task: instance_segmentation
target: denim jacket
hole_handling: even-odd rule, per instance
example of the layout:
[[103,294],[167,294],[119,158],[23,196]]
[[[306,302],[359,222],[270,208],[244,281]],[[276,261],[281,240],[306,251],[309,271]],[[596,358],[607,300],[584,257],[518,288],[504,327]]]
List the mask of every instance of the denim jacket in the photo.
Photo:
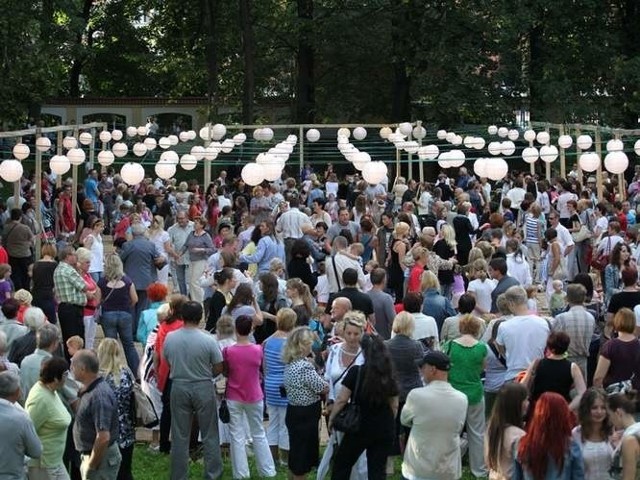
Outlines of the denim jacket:
[[[558,471],[557,465],[550,459],[544,480],[585,480],[584,465],[580,445],[573,439],[571,439],[570,445],[565,455],[562,471]],[[533,475],[523,467],[516,454],[518,447],[519,441],[514,444],[514,450],[515,466],[512,480],[534,480]]]
[[422,311],[425,315],[429,315],[435,319],[438,326],[438,330],[440,331],[445,319],[448,317],[457,315],[457,313],[449,299],[440,294],[439,290],[432,288],[425,290],[423,303],[422,307]]

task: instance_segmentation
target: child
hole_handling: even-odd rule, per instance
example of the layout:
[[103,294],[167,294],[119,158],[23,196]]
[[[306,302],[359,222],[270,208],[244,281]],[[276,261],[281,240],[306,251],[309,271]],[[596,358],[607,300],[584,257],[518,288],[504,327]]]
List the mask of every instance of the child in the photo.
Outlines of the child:
[[454,308],[458,309],[458,302],[460,298],[465,292],[465,288],[464,281],[462,273],[462,268],[457,264],[454,270],[454,280],[452,288],[452,304]]
[[75,335],[67,339],[66,344],[70,358],[78,351],[84,349],[84,342],[81,336]]
[[328,200],[325,205],[324,208],[330,216],[332,222],[336,222],[338,219],[338,203],[334,194],[329,192],[328,196]]
[[501,202],[503,216],[506,223],[508,221],[513,222],[514,220],[514,215],[511,209],[511,205],[512,203],[510,198],[504,197]]
[[352,257],[357,260],[361,267],[363,266],[362,254],[364,253],[364,247],[362,243],[354,243],[350,245],[348,250]]
[[27,309],[31,307],[31,305],[33,298],[30,292],[24,289],[20,289],[14,293],[14,298],[19,301],[20,304],[17,316],[17,320],[22,324],[24,323],[24,316]]
[[566,302],[565,300],[566,294],[563,290],[563,284],[562,280],[554,280],[552,283],[553,290],[549,303],[549,309],[551,313],[554,317],[560,313],[564,310],[566,306]]
[[0,306],[6,301],[4,300],[11,298],[12,290],[13,290],[11,281],[10,279],[12,271],[10,264],[0,264]]
[[537,299],[538,287],[535,285],[529,285],[526,289],[528,299],[527,302],[527,306],[530,314],[536,315],[538,314]]
[[374,260],[369,260],[366,264],[364,268],[365,273],[364,278],[365,276],[365,284],[363,288],[363,292],[367,292],[371,290],[373,286],[370,279],[370,275],[373,270],[380,267],[379,266],[378,262]]

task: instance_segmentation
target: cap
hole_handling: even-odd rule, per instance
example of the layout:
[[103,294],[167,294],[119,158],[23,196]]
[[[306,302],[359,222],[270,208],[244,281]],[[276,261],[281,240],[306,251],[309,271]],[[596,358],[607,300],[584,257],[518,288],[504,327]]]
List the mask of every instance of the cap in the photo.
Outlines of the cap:
[[420,368],[426,364],[431,365],[435,367],[439,370],[446,371],[450,370],[451,364],[449,357],[445,354],[441,352],[437,351],[429,351],[421,359],[416,362]]

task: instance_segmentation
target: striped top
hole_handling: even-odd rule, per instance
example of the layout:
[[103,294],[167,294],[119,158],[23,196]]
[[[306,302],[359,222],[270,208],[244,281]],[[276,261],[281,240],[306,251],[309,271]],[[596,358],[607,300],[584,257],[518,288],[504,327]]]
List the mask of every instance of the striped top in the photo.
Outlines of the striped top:
[[532,215],[528,213],[525,217],[525,243],[531,243],[538,244],[539,240],[537,232],[538,232],[538,228],[539,220]]
[[282,351],[287,338],[271,337],[262,343],[264,354],[263,364],[264,370],[264,385],[266,401],[267,405],[286,407],[288,403],[286,397],[282,397],[280,393],[280,388],[284,382],[284,364],[282,360]]

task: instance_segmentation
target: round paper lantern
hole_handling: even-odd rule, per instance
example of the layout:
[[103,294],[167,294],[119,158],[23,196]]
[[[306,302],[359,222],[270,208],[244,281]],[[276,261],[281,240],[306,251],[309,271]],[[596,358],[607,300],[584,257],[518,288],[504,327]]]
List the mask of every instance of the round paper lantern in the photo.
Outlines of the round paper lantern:
[[130,126],[126,128],[126,133],[129,138],[133,137],[137,135],[137,128],[134,126]]
[[187,132],[189,136],[189,140],[193,141],[194,140],[197,138],[197,132],[196,134],[195,130],[190,130]]
[[63,175],[69,171],[71,167],[71,163],[67,157],[62,155],[55,155],[49,160],[49,165],[52,172],[58,175]]
[[195,157],[193,155],[189,154],[184,154],[180,159],[180,166],[185,170],[193,170],[197,165],[197,161]]
[[508,136],[507,134],[508,139],[512,141],[516,141],[519,137],[519,131],[516,129],[512,129],[508,131]]
[[593,143],[592,138],[588,135],[581,135],[577,138],[576,143],[577,147],[582,150],[587,150],[591,147]]
[[146,154],[148,150],[146,146],[143,142],[138,142],[133,145],[132,149],[135,156],[140,157],[144,156]]
[[490,162],[495,161],[495,159],[485,158],[478,158],[474,163],[474,173],[480,178],[487,178],[487,167]]
[[412,154],[418,153],[417,152],[420,146],[419,145],[417,141],[407,141],[405,145],[404,150],[409,153]]
[[226,134],[227,130],[225,126],[225,125],[218,123],[213,126],[211,130],[211,138],[214,140],[219,140],[223,138]]
[[454,143],[453,142],[456,136],[455,132],[447,132],[446,137],[445,135],[445,140],[450,143]]
[[364,179],[367,183],[372,185],[376,185],[382,182],[386,176],[387,172],[383,162],[370,162],[365,164],[362,170],[362,175]]
[[429,145],[424,146],[422,151],[424,156],[424,159],[431,160],[435,159],[438,157],[439,153],[439,148],[437,145],[431,144]]
[[559,152],[555,145],[543,145],[540,149],[540,156],[541,160],[545,162],[550,163],[556,160],[558,156]]
[[202,140],[206,141],[210,141],[211,139],[211,128],[209,124],[205,125],[207,126],[201,128],[199,131],[199,135]]
[[620,151],[614,151],[609,153],[605,156],[604,163],[606,170],[613,174],[620,174],[624,173],[627,169],[629,165],[629,161],[627,156],[624,152]]
[[498,132],[498,127],[495,125],[490,125],[487,130],[489,135],[496,135]]
[[147,148],[148,151],[152,151],[156,148],[157,144],[156,140],[152,137],[149,137],[145,138],[143,143]]
[[536,134],[534,130],[528,129],[530,130],[526,130],[523,135],[524,139],[529,142],[533,142],[536,138]]
[[381,138],[386,140],[393,131],[390,127],[382,127],[380,130],[379,134]]
[[161,137],[158,142],[158,144],[161,148],[166,150],[168,148],[171,146],[171,141],[166,137]]
[[179,157],[177,153],[175,151],[171,150],[167,150],[160,155],[160,160],[166,161],[173,164],[173,165],[177,165],[179,162]]
[[508,136],[509,130],[508,128],[504,127],[500,127],[497,133],[500,138],[505,138]]
[[485,167],[486,177],[492,180],[496,181],[501,180],[507,176],[508,170],[508,164],[504,159],[500,158],[498,159],[494,159],[488,162]]
[[471,136],[465,136],[463,140],[463,144],[466,148],[470,149],[473,148],[474,140],[475,142],[475,137]]
[[634,152],[637,153],[635,154],[640,156],[640,139],[636,141],[634,145]]
[[83,164],[86,158],[85,152],[80,148],[70,149],[67,153],[67,157],[71,165],[79,165]]
[[587,152],[581,154],[579,160],[579,165],[581,169],[585,172],[593,172],[597,170],[600,165],[600,158],[597,153],[593,152]]
[[[105,130],[104,130],[99,133],[99,138],[102,143],[108,143],[110,142],[112,138],[112,135],[109,131]],[[132,128],[134,127],[129,127]]]
[[[123,137],[123,133],[121,130],[117,129],[116,129],[111,132],[111,136],[114,141],[120,141]],[[81,142],[82,144],[82,140],[81,138]]]
[[463,143],[463,139],[462,136],[458,135],[455,135],[451,143],[452,143],[452,145],[458,146],[462,144]]
[[16,159],[21,160],[27,159],[30,153],[30,149],[26,144],[22,143],[17,143],[13,148],[13,154]]
[[606,146],[606,150],[609,152],[613,152],[622,151],[624,150],[624,145],[622,141],[618,139],[612,139],[607,142]]
[[412,133],[412,127],[411,123],[407,122],[403,122],[398,125],[398,128],[402,134],[406,137]]
[[222,148],[222,144],[220,142],[214,141],[212,142],[210,142],[210,143],[207,148],[208,148],[212,149],[216,151],[216,153],[220,153]]
[[179,133],[178,137],[181,142],[186,142],[190,140],[190,135],[188,131],[183,131]]
[[277,180],[281,177],[282,173],[283,167],[281,163],[274,160],[274,161],[268,163],[263,165],[264,179],[267,181],[272,182]]
[[0,177],[6,181],[11,183],[19,181],[21,179],[23,172],[23,167],[20,161],[15,159],[9,159],[1,162],[0,165]]
[[171,146],[174,146],[178,144],[179,143],[179,139],[178,136],[174,135],[170,135],[167,137],[169,141]]
[[514,142],[513,142],[509,140],[501,142],[501,151],[502,155],[509,156],[513,155],[516,149]]
[[[81,132],[79,136],[79,142],[83,145],[88,145],[92,143],[93,138],[90,132]],[[116,131],[114,129],[112,136],[115,135]],[[122,132],[119,133],[122,135]]]
[[51,140],[47,137],[41,136],[43,137],[38,137],[36,140],[36,147],[39,151],[44,152],[48,151],[50,149],[51,145]]
[[474,137],[473,144],[472,142],[472,147],[477,150],[481,150],[485,147],[486,143],[483,137]]
[[343,137],[350,138],[351,133],[349,129],[344,127],[343,127],[338,130],[337,135],[339,137]]
[[540,131],[536,136],[536,140],[539,144],[544,145],[548,144],[550,140],[550,136],[548,132],[544,131]]
[[539,152],[537,148],[533,147],[528,147],[522,150],[522,158],[525,162],[530,164],[534,163],[538,160],[539,156]]
[[208,161],[211,161],[216,159],[220,152],[220,149],[209,146],[209,147],[205,148],[204,151],[203,158]]
[[192,147],[190,152],[196,159],[197,160],[201,160],[204,158],[205,152],[205,148],[202,146],[197,145]]
[[256,163],[247,163],[242,169],[241,173],[241,177],[246,184],[250,186],[255,186],[261,183],[264,179],[264,168]]
[[465,163],[466,158],[464,152],[460,150],[455,149],[448,152],[448,161],[451,167],[455,168],[460,167]]
[[107,150],[104,150],[99,152],[97,156],[99,164],[103,166],[109,166],[113,164],[115,159],[115,157],[111,151]]
[[143,137],[148,135],[148,130],[146,126],[139,126],[137,129],[137,135]]
[[232,140],[233,140],[235,146],[237,146],[241,145],[246,141],[247,137],[245,133],[239,133],[235,135],[234,135]]
[[143,181],[145,174],[144,169],[141,164],[129,162],[122,166],[120,173],[122,180],[126,183],[131,186],[137,185]]
[[113,153],[116,157],[121,158],[127,155],[128,151],[128,148],[126,144],[122,142],[118,142],[113,145],[111,149]]
[[367,134],[367,132],[365,128],[361,127],[356,127],[353,131],[353,137],[357,140],[362,140],[366,138]]
[[489,153],[492,155],[496,156],[501,154],[502,152],[502,146],[500,142],[495,142],[495,141],[489,143],[487,148]]
[[269,154],[264,152],[259,154],[258,154],[255,160],[255,163],[259,165],[265,165],[271,162],[272,160]]
[[176,164],[165,160],[160,159],[154,167],[155,172],[158,177],[165,180],[171,178],[175,176],[176,170]]
[[233,150],[234,144],[233,140],[229,139],[227,139],[222,142],[221,147],[221,151],[224,153],[229,153]]
[[320,134],[319,130],[315,129],[308,129],[306,133],[306,139],[310,142],[317,142],[320,138]]
[[369,154],[365,152],[360,152],[356,154],[354,160],[353,158],[353,163],[354,167],[358,170],[362,170],[366,164],[371,162],[371,158]]
[[438,164],[442,169],[452,168],[453,166],[449,160],[450,156],[450,152],[442,152],[438,158]]
[[447,137],[447,131],[442,129],[440,130],[438,130],[436,134],[437,139],[441,140],[445,140]]
[[63,140],[63,147],[68,150],[77,147],[77,143],[78,143],[76,138],[72,136],[66,136]]
[[558,145],[563,149],[567,149],[571,147],[573,143],[573,138],[569,135],[561,135],[558,139]]
[[274,136],[274,133],[272,129],[270,128],[265,128],[264,127],[263,132],[264,141],[268,141],[267,142],[272,140]]
[[419,140],[421,140],[425,138],[427,133],[426,129],[421,126],[417,126],[413,128],[413,137]]

